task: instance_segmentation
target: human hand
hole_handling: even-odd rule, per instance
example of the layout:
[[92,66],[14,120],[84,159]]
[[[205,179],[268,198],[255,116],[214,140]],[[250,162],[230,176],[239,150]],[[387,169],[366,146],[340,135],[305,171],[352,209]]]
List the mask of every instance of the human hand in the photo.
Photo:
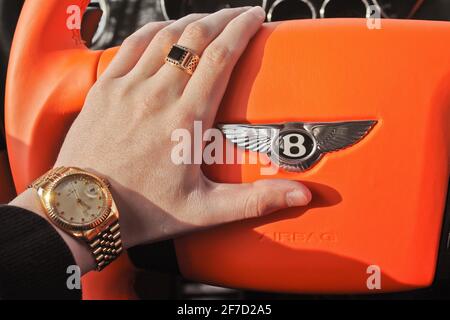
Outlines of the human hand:
[[[194,121],[202,121],[204,130],[211,127],[234,67],[250,40],[259,29],[264,20],[264,11],[260,7],[226,9],[210,15],[190,15],[175,22],[162,22],[150,23],[132,35],[124,42],[115,58],[90,91],[81,112],[67,135],[55,166],[76,166],[96,173],[110,180],[112,192],[119,209],[123,243],[125,248],[174,237],[185,233],[229,222],[262,216],[290,206],[300,206],[308,204],[312,196],[305,186],[295,181],[279,180],[266,180],[248,184],[222,184],[211,181],[203,175],[200,165],[176,165],[171,160],[171,152],[175,142],[170,141],[174,129],[184,128],[193,131]],[[173,43],[181,44],[202,56],[199,66],[192,77],[183,71],[163,62]]]

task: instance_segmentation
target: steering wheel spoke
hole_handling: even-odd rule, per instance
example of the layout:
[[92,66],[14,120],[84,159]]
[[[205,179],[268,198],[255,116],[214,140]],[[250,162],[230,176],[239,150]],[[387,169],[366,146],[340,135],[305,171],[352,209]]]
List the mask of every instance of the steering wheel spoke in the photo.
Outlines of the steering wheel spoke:
[[[102,51],[90,51],[81,40],[80,30],[71,28],[77,25],[78,14],[81,19],[89,1],[83,0],[46,0],[44,1],[26,1],[21,14],[15,35],[9,65],[6,92],[6,104],[5,117],[9,158],[17,192],[23,191],[29,183],[49,169],[56,159],[62,140],[84,103],[85,97],[97,78],[98,66]],[[83,294],[85,299],[127,299],[136,297],[132,286],[133,268],[125,254],[102,273],[91,273],[83,277]]]

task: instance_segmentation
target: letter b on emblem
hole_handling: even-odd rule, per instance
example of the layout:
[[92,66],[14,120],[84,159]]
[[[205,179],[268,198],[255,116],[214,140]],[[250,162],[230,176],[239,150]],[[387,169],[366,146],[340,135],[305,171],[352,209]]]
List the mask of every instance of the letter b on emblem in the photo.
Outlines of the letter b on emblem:
[[293,158],[300,158],[304,156],[307,152],[306,148],[304,144],[305,143],[305,139],[303,135],[295,133],[290,133],[282,137],[283,143],[283,155]]

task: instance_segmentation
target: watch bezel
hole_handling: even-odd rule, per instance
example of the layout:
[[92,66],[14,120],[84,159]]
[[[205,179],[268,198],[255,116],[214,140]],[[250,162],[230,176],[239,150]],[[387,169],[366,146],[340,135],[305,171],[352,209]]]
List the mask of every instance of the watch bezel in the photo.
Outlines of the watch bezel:
[[[106,182],[95,175],[84,171],[68,171],[60,177],[46,186],[42,199],[43,204],[46,209],[47,214],[51,221],[61,228],[68,231],[85,231],[95,229],[108,219],[111,213],[113,202],[112,194],[111,193]],[[74,176],[81,176],[79,175],[88,177],[96,181],[100,186],[102,192],[106,199],[106,205],[97,219],[92,222],[82,225],[76,224],[72,224],[62,219],[52,203],[52,198],[56,187],[64,180]]]

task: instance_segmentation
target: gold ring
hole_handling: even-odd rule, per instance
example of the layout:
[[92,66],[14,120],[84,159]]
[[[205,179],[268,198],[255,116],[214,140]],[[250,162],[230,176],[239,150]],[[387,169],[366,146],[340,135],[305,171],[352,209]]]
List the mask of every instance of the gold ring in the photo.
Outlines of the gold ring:
[[172,47],[169,53],[166,58],[166,62],[175,66],[183,70],[190,75],[192,75],[197,67],[200,61],[200,57],[188,48],[176,44],[172,46]]

